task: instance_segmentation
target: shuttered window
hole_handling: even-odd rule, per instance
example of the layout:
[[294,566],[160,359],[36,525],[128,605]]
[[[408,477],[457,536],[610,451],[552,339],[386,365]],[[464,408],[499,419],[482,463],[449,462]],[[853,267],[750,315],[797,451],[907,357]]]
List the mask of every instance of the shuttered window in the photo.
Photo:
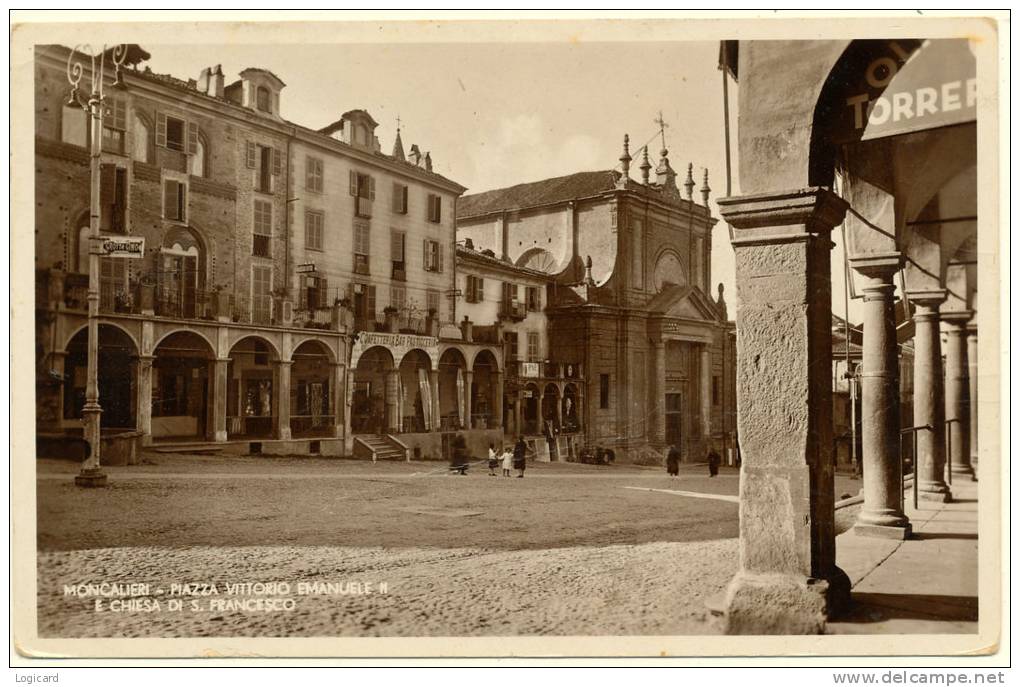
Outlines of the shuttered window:
[[125,150],[125,138],[127,126],[127,105],[123,99],[108,98],[103,120],[103,133],[102,149],[107,152],[123,154]]
[[437,241],[428,239],[424,239],[423,248],[424,261],[423,262],[424,270],[432,272],[443,272],[443,254],[442,245]]
[[399,214],[407,214],[408,208],[408,186],[398,183],[393,183],[392,200],[392,212]]
[[253,237],[253,255],[259,257],[271,257],[272,217],[272,203],[268,201],[256,200],[254,204]]
[[484,279],[474,275],[467,275],[466,288],[466,296],[467,302],[474,303],[482,302],[484,299]]
[[186,220],[186,187],[183,183],[167,178],[164,182],[164,218],[182,222]]
[[355,273],[360,274],[369,274],[369,256],[370,236],[369,225],[364,222],[356,222],[354,226],[354,263],[353,268]]
[[442,201],[441,197],[435,194],[428,194],[427,217],[428,221],[435,223],[441,222],[442,211],[441,210]]
[[309,156],[306,159],[306,177],[305,184],[307,189],[314,192],[323,192],[323,160]]
[[319,211],[306,211],[305,216],[305,244],[306,248],[314,250],[323,250],[324,221],[324,214]]
[[390,303],[391,306],[399,311],[404,310],[406,303],[406,288],[401,286],[391,286]]
[[427,309],[438,318],[440,317],[440,295],[439,291],[433,290],[427,290]]
[[187,153],[191,155],[198,154],[199,144],[199,128],[197,124],[162,112],[157,112],[156,145],[168,149]]

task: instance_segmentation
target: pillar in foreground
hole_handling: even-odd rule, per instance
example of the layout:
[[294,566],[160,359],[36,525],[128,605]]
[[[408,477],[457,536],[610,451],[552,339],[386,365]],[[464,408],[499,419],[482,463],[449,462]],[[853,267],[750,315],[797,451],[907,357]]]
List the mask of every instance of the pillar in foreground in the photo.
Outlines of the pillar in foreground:
[[968,326],[967,345],[969,374],[968,378],[969,386],[969,396],[970,402],[969,406],[970,422],[970,450],[971,464],[975,471],[975,480],[977,475],[978,461],[978,350],[977,329],[976,325],[972,324]]
[[737,287],[737,421],[743,462],[740,483],[740,568],[726,591],[725,629],[728,634],[811,634],[823,632],[827,619],[849,601],[850,582],[835,561],[833,458],[832,447],[830,231],[845,215],[847,204],[827,189],[811,188],[785,192],[720,199],[722,217],[734,228]]
[[282,440],[288,440],[292,438],[292,434],[290,418],[291,411],[290,407],[291,397],[291,372],[292,360],[282,360],[277,362],[278,368],[277,417],[276,436]]
[[900,253],[885,253],[850,259],[851,266],[867,279],[863,291],[864,309],[863,316],[862,429],[864,502],[853,531],[859,535],[898,539],[910,537],[911,526],[901,507],[902,469],[900,450],[900,425],[899,367],[894,308],[894,277],[903,264]]
[[142,446],[150,446],[152,442],[152,370],[154,357],[150,355],[140,355],[137,359],[137,386],[136,409],[136,430],[141,433],[141,440]]
[[974,474],[970,457],[970,439],[971,433],[970,410],[970,390],[967,339],[967,325],[974,313],[970,311],[954,311],[944,313],[941,318],[947,325],[947,336],[945,366],[945,419],[947,427],[947,462],[952,472],[954,480],[957,476],[973,478]]
[[228,438],[227,416],[228,378],[228,373],[230,358],[216,358],[213,363],[213,441],[218,442],[226,442]]
[[940,314],[939,309],[947,294],[944,289],[909,293],[908,297],[915,308],[914,369],[914,425],[927,427],[918,431],[917,440],[916,473],[920,498],[928,501],[947,502],[951,500],[951,492],[944,479],[945,451],[944,400],[940,334],[939,330]]

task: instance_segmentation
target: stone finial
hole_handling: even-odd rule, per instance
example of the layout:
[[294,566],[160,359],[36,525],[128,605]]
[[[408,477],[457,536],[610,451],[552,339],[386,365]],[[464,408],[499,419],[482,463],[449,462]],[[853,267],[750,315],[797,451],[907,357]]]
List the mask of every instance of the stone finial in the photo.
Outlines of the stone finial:
[[424,159],[424,165],[427,172],[432,172],[432,161],[431,157],[430,152],[426,152]]
[[410,162],[416,166],[420,166],[422,159],[422,155],[419,148],[417,144],[412,144],[410,150],[408,158]]
[[723,320],[728,320],[727,305],[724,299],[724,285],[721,281],[718,285],[718,292],[717,307],[721,315]]
[[711,190],[708,183],[708,172],[707,167],[704,171],[703,184],[700,190],[703,200],[703,205],[707,207],[708,205],[708,201]]
[[398,160],[402,161],[406,160],[400,132],[400,128],[398,124],[392,153],[392,157]]
[[693,190],[695,186],[695,182],[693,178],[693,163],[689,163],[688,166],[686,179],[684,184],[687,200],[692,201],[693,199]]
[[585,266],[584,285],[593,285],[594,281],[592,275],[592,269],[593,263],[592,259],[590,255],[587,255],[585,262]]
[[676,184],[676,172],[672,168],[668,159],[668,150],[664,147],[660,152],[660,160],[656,170],[656,180],[663,194],[680,198],[680,191]]
[[629,175],[630,165],[632,158],[629,152],[629,134],[624,134],[623,151],[619,159],[621,166],[622,173],[617,182],[617,188],[626,188],[627,182],[629,179]]
[[649,160],[647,146],[644,146],[642,150],[642,162],[639,168],[641,169],[642,177],[642,182],[645,186],[649,186],[649,173],[652,166]]

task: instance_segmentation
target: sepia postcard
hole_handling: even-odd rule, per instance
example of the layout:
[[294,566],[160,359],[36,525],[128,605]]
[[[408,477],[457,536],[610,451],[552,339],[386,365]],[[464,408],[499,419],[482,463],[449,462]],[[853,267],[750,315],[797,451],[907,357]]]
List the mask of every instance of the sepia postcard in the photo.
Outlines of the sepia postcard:
[[865,657],[934,666],[941,656],[979,666],[1008,659],[1008,449],[1003,434],[1008,155],[1008,14],[697,14],[213,13],[197,21],[189,13],[15,13],[11,20],[12,661],[32,667],[53,659],[464,658],[714,658]]

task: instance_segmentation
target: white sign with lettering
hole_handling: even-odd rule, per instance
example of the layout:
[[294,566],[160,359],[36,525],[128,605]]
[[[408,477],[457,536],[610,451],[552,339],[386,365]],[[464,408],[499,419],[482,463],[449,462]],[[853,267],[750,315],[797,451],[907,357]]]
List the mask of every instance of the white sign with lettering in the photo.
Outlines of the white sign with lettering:
[[92,253],[106,257],[138,259],[144,257],[144,249],[145,241],[144,237],[126,236],[101,236],[91,238]]

